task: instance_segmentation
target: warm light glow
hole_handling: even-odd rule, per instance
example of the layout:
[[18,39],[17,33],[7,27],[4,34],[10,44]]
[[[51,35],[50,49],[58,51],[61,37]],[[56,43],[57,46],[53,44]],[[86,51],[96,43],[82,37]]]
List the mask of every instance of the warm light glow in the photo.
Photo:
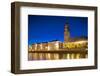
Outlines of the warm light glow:
[[43,49],[42,44],[41,42],[40,48],[41,46],[41,51]]
[[56,50],[60,49],[59,48],[59,43],[57,41],[55,44]]
[[75,53],[71,54],[71,59],[75,59],[75,54],[73,54]]
[[37,44],[35,44],[35,50],[37,50]]
[[67,59],[70,59],[70,54],[67,54]]
[[80,58],[80,54],[76,54],[76,59],[79,59]]
[[51,56],[48,52],[48,57],[47,55],[48,59],[51,59]]
[[50,46],[48,46],[48,50],[50,50]]
[[[87,49],[85,50],[89,50],[87,48],[88,44],[87,46],[87,41],[83,41],[71,42],[66,42],[68,43],[64,42],[61,49],[60,46],[60,42],[59,41],[56,41],[52,42],[38,44],[35,44],[31,46],[30,44],[29,49],[29,51],[39,51],[37,50],[41,51],[48,50],[46,51],[51,51],[52,50],[53,51],[58,50],[56,51],[61,50],[64,48],[67,49],[78,48],[82,48],[83,47]],[[76,59],[85,58],[83,57],[87,58],[89,56],[87,54],[83,55],[82,55],[79,53],[75,54],[77,53],[69,53],[63,54],[59,54],[53,53],[55,54],[48,53],[44,54],[46,53],[34,53],[32,54],[33,53],[29,54],[29,58],[28,56],[29,60],[42,60],[47,59],[45,60],[49,59],[47,60],[60,59]]]
[[87,43],[87,41],[76,41],[78,42],[73,42],[77,44],[78,43]]
[[54,58],[57,59],[59,59],[59,55],[58,54],[54,54]]
[[39,59],[43,59],[43,54],[41,52],[39,55]]
[[80,48],[85,47],[85,49],[88,45],[87,46],[87,41],[79,41],[77,42],[71,42],[63,43],[63,48],[69,48],[67,49],[76,48]]

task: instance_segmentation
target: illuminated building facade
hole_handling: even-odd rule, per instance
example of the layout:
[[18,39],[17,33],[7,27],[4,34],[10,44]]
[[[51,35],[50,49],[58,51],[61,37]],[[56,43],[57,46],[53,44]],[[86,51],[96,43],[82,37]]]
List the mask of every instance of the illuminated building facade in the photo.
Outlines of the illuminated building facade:
[[68,23],[66,23],[64,29],[64,42],[58,41],[59,40],[55,40],[48,42],[37,43],[30,45],[29,44],[28,59],[31,60],[49,60],[64,59],[74,59],[87,58],[88,56],[88,52],[87,54],[88,50],[87,51],[88,47],[88,41],[86,37],[71,38],[70,37],[70,33]]

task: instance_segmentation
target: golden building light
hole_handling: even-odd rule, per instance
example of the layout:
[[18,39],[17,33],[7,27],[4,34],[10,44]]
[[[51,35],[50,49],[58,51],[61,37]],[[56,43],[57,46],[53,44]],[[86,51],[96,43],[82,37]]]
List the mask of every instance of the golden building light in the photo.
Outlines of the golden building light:
[[42,51],[42,48],[43,50],[42,42],[40,46]]
[[59,42],[56,42],[55,45],[56,50],[60,49],[59,48]]
[[35,44],[35,50],[37,50],[37,44]]
[[67,57],[67,59],[70,59],[70,54],[68,52]]
[[79,59],[80,58],[80,54],[78,54],[80,53],[76,54],[76,59]]
[[59,59],[59,54],[54,54],[54,58],[57,59]]
[[50,47],[51,46],[48,46],[48,50],[51,50]]
[[71,55],[71,59],[75,59],[75,54],[73,52]]
[[73,42],[77,44],[79,43],[83,44],[81,43],[87,43],[87,40],[82,41],[84,40],[75,42]]

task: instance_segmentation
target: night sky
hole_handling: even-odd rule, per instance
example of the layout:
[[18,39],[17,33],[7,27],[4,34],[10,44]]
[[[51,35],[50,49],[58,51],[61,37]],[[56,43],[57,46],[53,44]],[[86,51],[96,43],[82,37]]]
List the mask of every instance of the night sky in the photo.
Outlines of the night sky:
[[28,15],[28,43],[29,45],[35,43],[46,42],[54,40],[58,40],[63,42],[64,40],[64,27],[65,23],[68,23],[69,24],[70,34],[71,38],[77,37],[81,37],[83,36],[87,37],[88,33],[88,18],[86,17],[76,17],[60,16],[51,16],[35,15]]

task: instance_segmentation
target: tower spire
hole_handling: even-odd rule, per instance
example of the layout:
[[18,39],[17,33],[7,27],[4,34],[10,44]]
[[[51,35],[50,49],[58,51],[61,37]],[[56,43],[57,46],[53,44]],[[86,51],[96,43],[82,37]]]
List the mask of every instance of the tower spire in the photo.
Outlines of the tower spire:
[[64,42],[69,42],[70,37],[69,26],[68,22],[66,22],[64,28]]

